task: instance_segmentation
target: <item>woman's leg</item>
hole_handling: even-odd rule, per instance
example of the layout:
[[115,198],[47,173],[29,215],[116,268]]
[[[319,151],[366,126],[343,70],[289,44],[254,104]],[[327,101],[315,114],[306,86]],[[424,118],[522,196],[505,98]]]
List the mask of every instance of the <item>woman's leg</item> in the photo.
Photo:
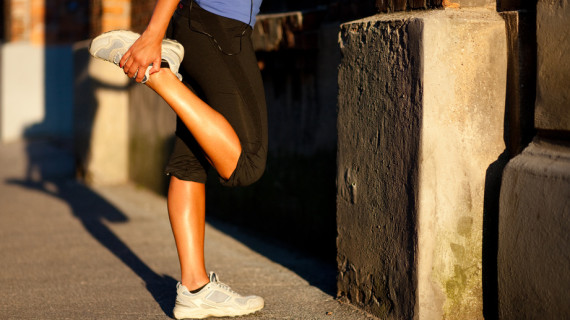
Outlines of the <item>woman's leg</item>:
[[164,68],[159,72],[152,74],[146,84],[161,96],[167,102],[180,118],[192,134],[204,152],[211,163],[223,179],[228,180],[236,168],[242,149],[238,136],[228,121],[220,114],[199,98],[181,82],[170,69]]
[[181,275],[181,283],[191,290],[198,289],[210,281],[205,268],[204,253],[205,211],[205,185],[201,183],[181,180],[172,175],[168,192],[168,208],[169,216],[177,248],[180,263]]

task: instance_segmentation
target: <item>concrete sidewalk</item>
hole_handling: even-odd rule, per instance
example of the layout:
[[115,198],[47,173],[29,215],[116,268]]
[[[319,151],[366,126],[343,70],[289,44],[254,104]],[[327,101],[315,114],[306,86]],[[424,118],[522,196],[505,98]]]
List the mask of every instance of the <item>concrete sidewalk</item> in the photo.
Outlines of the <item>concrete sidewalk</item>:
[[[0,144],[0,319],[170,319],[175,296],[175,286],[179,273],[177,256],[167,216],[165,198],[130,185],[95,188],[89,188],[73,180],[73,157],[63,148],[47,142]],[[247,234],[238,228],[215,221],[209,221],[206,232],[206,257],[208,270],[215,270],[222,281],[241,293],[262,295],[266,301],[266,309],[242,319],[371,319],[368,315],[348,305],[341,304],[334,299],[336,271],[330,266]]]

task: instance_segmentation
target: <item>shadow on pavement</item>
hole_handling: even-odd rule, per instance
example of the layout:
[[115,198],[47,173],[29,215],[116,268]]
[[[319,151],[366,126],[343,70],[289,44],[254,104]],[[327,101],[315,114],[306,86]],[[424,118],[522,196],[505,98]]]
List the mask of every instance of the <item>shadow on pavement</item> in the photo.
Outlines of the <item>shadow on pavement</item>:
[[175,299],[175,293],[173,289],[177,281],[169,276],[157,274],[152,270],[119,238],[106,226],[104,222],[117,223],[124,223],[129,220],[123,213],[103,198],[85,186],[75,181],[73,177],[73,157],[63,149],[55,147],[49,143],[28,141],[26,147],[28,162],[25,178],[21,180],[15,179],[8,179],[6,183],[25,187],[37,191],[43,192],[68,204],[75,217],[79,219],[86,231],[96,240],[118,258],[145,282],[147,289],[166,314],[171,317]]

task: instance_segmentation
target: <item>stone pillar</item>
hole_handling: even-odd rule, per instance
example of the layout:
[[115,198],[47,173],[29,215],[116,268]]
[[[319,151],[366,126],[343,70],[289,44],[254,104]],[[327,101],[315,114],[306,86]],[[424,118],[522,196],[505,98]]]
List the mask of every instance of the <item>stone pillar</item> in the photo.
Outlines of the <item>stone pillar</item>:
[[110,63],[92,58],[87,51],[88,41],[79,43],[75,47],[74,59],[76,68],[75,77],[75,112],[74,116],[75,132],[75,147],[78,169],[82,178],[88,183],[94,185],[104,185],[124,183],[128,181],[129,125],[128,111],[129,103],[128,78],[121,69]]
[[341,25],[341,45],[343,56],[339,72],[338,158],[337,238],[339,271],[338,286],[339,296],[383,319],[483,319],[482,292],[482,230],[486,173],[504,150],[503,130],[506,76],[506,41],[504,20],[493,10],[481,9],[446,10],[380,15]]
[[537,65],[537,91],[535,117],[535,125],[538,130],[570,131],[570,64],[570,60],[567,55],[570,45],[570,3],[566,0],[544,0],[537,3],[537,42],[538,46]]
[[[74,50],[75,70],[75,148],[77,153],[78,170],[86,182],[92,184],[115,184],[127,182],[129,177],[129,86],[131,82],[121,69],[110,63],[91,57],[87,51],[89,41],[76,43]],[[130,0],[103,0],[101,4],[101,32],[119,29],[129,29],[131,20],[130,13]]]
[[502,181],[500,202],[498,254],[498,279],[499,315],[501,319],[564,319],[570,315],[570,307],[567,302],[567,293],[570,288],[570,252],[567,248],[570,244],[570,130],[570,58],[566,55],[570,47],[570,3],[566,0],[539,0],[537,6],[537,82],[535,117],[535,127],[538,133],[533,143],[507,165]]

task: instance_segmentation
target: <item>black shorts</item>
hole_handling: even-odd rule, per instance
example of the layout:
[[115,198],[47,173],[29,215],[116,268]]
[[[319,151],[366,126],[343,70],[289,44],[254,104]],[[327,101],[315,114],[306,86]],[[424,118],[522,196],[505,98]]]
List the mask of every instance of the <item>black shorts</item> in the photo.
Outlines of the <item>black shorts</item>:
[[[267,117],[265,97],[260,73],[251,41],[252,28],[243,22],[219,16],[202,9],[194,2],[190,11],[187,3],[181,2],[172,19],[167,32],[167,37],[178,41],[185,47],[185,54],[180,70],[185,85],[209,105],[224,116],[236,132],[241,144],[242,151],[235,170],[228,180],[220,179],[221,183],[228,186],[248,185],[259,179],[265,170],[267,151]],[[177,122],[174,149],[166,168],[166,173],[183,180],[205,183],[208,170],[210,166],[202,150],[182,121],[178,117]]]

